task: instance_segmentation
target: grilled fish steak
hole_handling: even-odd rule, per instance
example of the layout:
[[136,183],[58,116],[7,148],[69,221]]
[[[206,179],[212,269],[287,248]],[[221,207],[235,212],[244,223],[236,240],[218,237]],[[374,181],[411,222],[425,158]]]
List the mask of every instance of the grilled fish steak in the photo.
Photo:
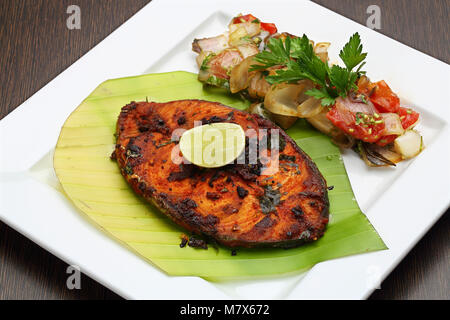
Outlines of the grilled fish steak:
[[[234,109],[218,103],[198,100],[183,100],[164,103],[146,102],[133,102],[122,108],[117,125],[117,144],[112,156],[116,159],[123,175],[135,192],[158,207],[165,215],[192,233],[211,237],[221,244],[232,247],[294,247],[306,242],[316,240],[323,235],[328,222],[329,206],[326,182],[313,162],[286,133],[271,122],[259,116]],[[239,124],[246,132],[246,164],[232,163],[220,168],[206,169],[190,164],[176,164],[172,159],[172,153],[179,154],[178,143],[171,136],[177,128],[189,129],[194,127],[194,121],[200,121],[204,124],[218,122],[229,122]],[[266,150],[264,165],[259,161],[253,165],[248,163],[250,138],[258,142],[260,150]],[[273,129],[279,130],[279,153],[276,158],[267,142]],[[270,165],[278,161],[279,170],[275,172]]]

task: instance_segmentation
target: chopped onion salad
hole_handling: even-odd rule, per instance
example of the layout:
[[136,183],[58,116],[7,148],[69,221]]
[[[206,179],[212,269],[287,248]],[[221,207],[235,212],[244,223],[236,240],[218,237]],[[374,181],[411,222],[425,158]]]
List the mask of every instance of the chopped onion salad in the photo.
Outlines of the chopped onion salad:
[[223,34],[215,37],[194,40],[192,47],[198,55],[196,60],[199,68],[198,79],[207,84],[227,89],[232,93],[238,93],[253,103],[249,111],[270,119],[286,129],[295,123],[298,118],[304,118],[318,130],[330,136],[337,145],[355,150],[368,166],[393,166],[400,161],[417,156],[424,148],[422,136],[414,129],[419,119],[419,114],[411,109],[400,106],[400,100],[385,81],[372,82],[362,70],[367,53],[364,53],[359,34],[355,33],[340,52],[339,56],[346,67],[329,64],[328,49],[331,43],[325,42],[315,43],[305,35],[300,37],[287,33],[279,33],[274,23],[263,23],[251,14],[235,16],[228,26],[229,30]]

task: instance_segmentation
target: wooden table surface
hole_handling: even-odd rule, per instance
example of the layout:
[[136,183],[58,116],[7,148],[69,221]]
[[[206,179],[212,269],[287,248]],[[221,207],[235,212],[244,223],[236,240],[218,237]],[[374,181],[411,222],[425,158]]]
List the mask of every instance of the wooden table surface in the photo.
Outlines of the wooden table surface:
[[[0,119],[6,115],[64,70],[150,1],[146,0],[1,0],[0,5],[0,98]],[[70,290],[66,289],[67,265],[6,225],[0,222],[0,299],[121,299],[117,295],[85,276],[81,277],[82,290]],[[316,0],[314,1],[364,25],[368,17],[366,10],[369,5],[378,5],[381,10],[381,33],[448,63],[450,59],[449,40],[449,0]],[[414,248],[371,297],[371,299],[450,299],[449,279],[450,273],[449,210]],[[66,26],[67,6],[77,4],[81,9],[81,30],[69,30]],[[147,30],[148,36],[150,39],[152,30]]]

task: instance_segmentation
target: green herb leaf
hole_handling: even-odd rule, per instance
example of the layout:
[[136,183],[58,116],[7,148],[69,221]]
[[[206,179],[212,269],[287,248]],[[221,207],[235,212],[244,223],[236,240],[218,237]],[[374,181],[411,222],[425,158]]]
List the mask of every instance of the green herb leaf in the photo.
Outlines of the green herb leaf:
[[284,82],[291,82],[300,80],[305,78],[299,67],[296,63],[292,62],[290,63],[286,63],[288,68],[284,69],[277,70],[275,75],[267,76],[266,79],[270,84],[272,84]]
[[270,50],[266,50],[260,53],[255,56],[255,60],[261,64],[259,65],[252,65],[249,71],[260,70],[264,70],[273,66],[280,65],[284,65],[288,63],[290,59],[289,49],[290,47],[290,42],[288,39],[284,44],[282,39],[270,38],[266,47]]
[[334,105],[335,101],[335,97],[334,99],[324,88],[320,89],[318,89],[314,88],[305,92],[305,94],[316,98],[316,99],[321,100],[321,104],[325,106],[329,106]]
[[362,52],[362,46],[360,40],[359,34],[355,33],[341,51],[340,56],[347,67],[345,68],[335,65],[330,68],[327,63],[322,61],[314,52],[313,45],[305,34],[300,38],[295,38],[287,37],[284,41],[281,39],[270,39],[267,46],[268,50],[262,52],[256,55],[255,60],[260,64],[251,66],[250,71],[259,70],[263,70],[275,66],[281,66],[282,68],[276,71],[274,75],[268,76],[265,79],[272,84],[286,82],[294,82],[305,79],[310,80],[320,88],[308,91],[308,94],[322,100],[322,104],[328,106],[334,104],[337,97],[346,97],[351,90],[357,90],[356,81],[360,75],[364,73],[361,69],[364,63],[360,65],[356,72],[351,71],[364,60],[367,54]]
[[348,70],[337,65],[333,65],[330,70],[329,74],[330,82],[335,86],[338,91],[340,96],[344,96],[345,97],[346,95],[350,73]]
[[208,64],[209,62],[216,54],[212,53],[211,53],[207,55],[204,59],[200,67],[200,70],[207,71],[209,68]]
[[362,53],[362,46],[360,37],[358,33],[355,33],[341,51],[339,55],[349,71],[353,69],[365,59],[368,53]]

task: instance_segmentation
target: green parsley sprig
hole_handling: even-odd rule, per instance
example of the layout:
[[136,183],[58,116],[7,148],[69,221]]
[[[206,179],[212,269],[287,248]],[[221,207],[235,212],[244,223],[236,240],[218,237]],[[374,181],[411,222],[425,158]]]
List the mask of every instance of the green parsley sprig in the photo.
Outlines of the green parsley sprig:
[[[341,51],[339,55],[346,67],[344,68],[337,65],[329,66],[327,62],[323,62],[314,52],[312,44],[306,35],[302,37],[296,38],[287,37],[284,41],[281,39],[271,38],[268,42],[267,46],[268,50],[263,51],[255,56],[255,60],[259,64],[252,65],[249,71],[260,70],[265,70],[274,66],[280,66],[283,68],[275,71],[275,75],[267,76],[266,79],[270,84],[286,82],[293,82],[305,79],[311,80],[317,87],[306,92],[306,94],[321,100],[322,105],[329,106],[334,104],[337,97],[346,97],[350,91],[358,89],[355,82],[365,72],[360,70],[368,53],[362,53],[362,46],[359,34],[355,33],[350,39]],[[357,67],[357,71],[352,71]]]

